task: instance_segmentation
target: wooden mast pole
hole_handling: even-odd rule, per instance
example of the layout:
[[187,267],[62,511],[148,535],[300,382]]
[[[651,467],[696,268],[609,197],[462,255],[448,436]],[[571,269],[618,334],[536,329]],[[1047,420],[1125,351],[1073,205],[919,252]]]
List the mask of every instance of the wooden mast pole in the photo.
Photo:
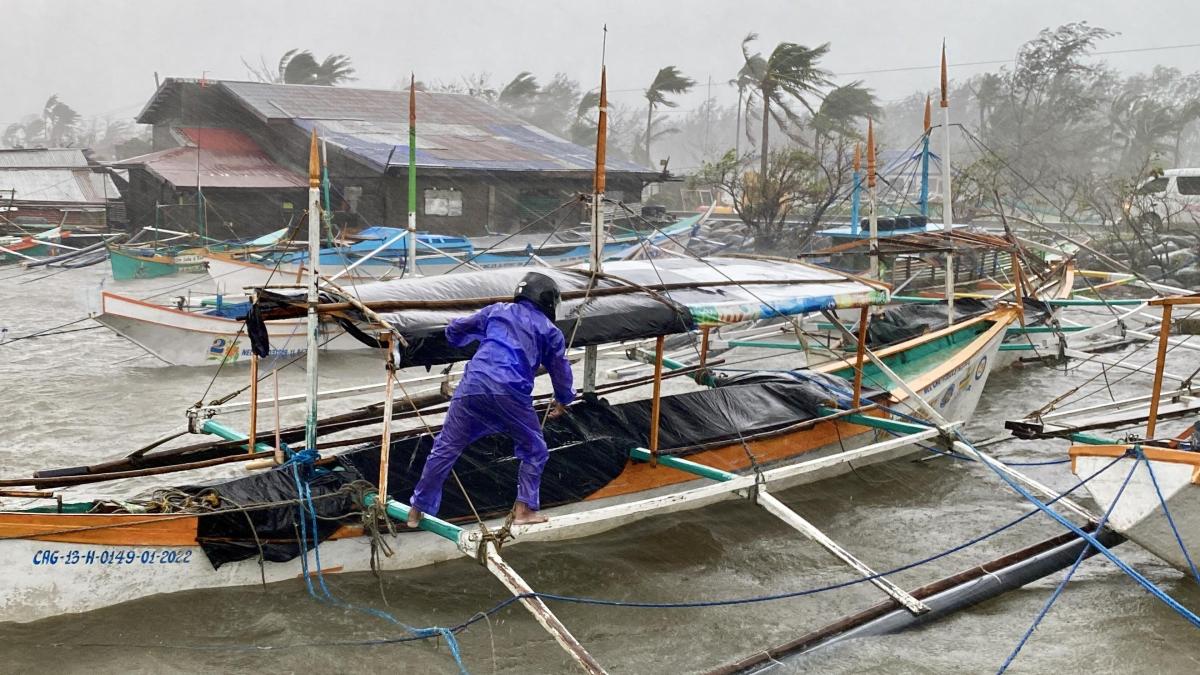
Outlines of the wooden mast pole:
[[383,425],[380,451],[378,489],[383,498],[387,499],[389,463],[394,399],[395,364],[392,333],[388,332],[384,337],[384,346],[387,351],[387,358],[385,367],[387,380],[385,388],[385,394],[382,417]]
[[661,409],[661,389],[665,342],[665,336],[659,335],[656,340],[654,374],[651,405],[649,437],[649,447],[652,466],[657,466],[657,461],[659,437],[659,425]]
[[931,97],[927,96],[924,112],[924,134],[922,140],[921,171],[920,199],[919,206],[921,214],[928,223],[929,201],[929,170],[930,140],[932,129]]
[[305,441],[307,450],[314,450],[316,445],[317,427],[318,381],[318,331],[319,321],[317,309],[319,302],[319,272],[318,267],[320,255],[320,172],[317,135],[315,127],[311,134],[309,165],[308,223],[308,267],[306,366],[307,385],[306,400],[307,408]]
[[1171,323],[1173,305],[1163,303],[1162,308],[1162,314],[1159,335],[1159,339],[1153,384],[1147,423],[1146,438],[1150,439],[1154,438],[1157,416],[1161,397],[1163,377]]
[[943,226],[947,240],[945,293],[947,304],[948,325],[953,325],[955,313],[954,308],[955,282],[956,274],[952,235],[953,217],[950,152],[951,148],[950,117],[948,94],[948,76],[945,41],[943,42],[941,58],[941,69],[940,84],[941,94],[940,105],[943,115],[943,133],[944,143],[941,161],[943,189]]
[[869,276],[874,279],[880,279],[879,243],[878,236],[878,222],[876,202],[876,152],[873,128],[873,120],[868,119],[867,145],[867,180],[868,190],[870,263]]
[[[606,184],[607,98],[606,75],[606,66],[602,63],[597,134],[592,202],[589,262],[589,271],[594,275],[601,274],[604,242],[603,231],[603,201]],[[597,346],[586,346],[584,355],[583,390],[586,393],[594,392],[596,385],[596,364],[598,356]]]
[[258,423],[258,392],[259,370],[259,357],[252,352],[250,366],[250,389],[249,393],[250,399],[248,431],[248,435],[249,441],[247,445],[247,452],[252,453],[256,451]]
[[417,194],[416,181],[416,133],[415,74],[410,74],[409,111],[409,132],[408,137],[409,151],[407,180],[408,184],[408,202],[407,225],[408,238],[407,245],[407,267],[406,274],[410,276],[421,276],[417,264],[417,244],[416,211]]
[[865,305],[861,308],[857,337],[856,352],[856,362],[854,374],[852,408],[858,408],[860,404],[863,374],[862,370],[864,361],[867,329],[869,318],[869,306]]

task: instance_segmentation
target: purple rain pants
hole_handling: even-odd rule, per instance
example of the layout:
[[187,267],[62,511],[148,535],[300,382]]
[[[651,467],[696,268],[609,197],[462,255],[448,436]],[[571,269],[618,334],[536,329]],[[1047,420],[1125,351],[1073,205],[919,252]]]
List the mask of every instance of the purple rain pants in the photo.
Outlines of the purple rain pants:
[[515,456],[519,461],[517,500],[534,510],[540,509],[540,482],[544,467],[548,459],[548,451],[537,414],[533,409],[531,398],[505,394],[489,394],[477,393],[452,398],[442,429],[437,435],[410,503],[426,515],[436,515],[440,507],[443,485],[455,463],[469,444],[486,435],[504,433],[512,438]]

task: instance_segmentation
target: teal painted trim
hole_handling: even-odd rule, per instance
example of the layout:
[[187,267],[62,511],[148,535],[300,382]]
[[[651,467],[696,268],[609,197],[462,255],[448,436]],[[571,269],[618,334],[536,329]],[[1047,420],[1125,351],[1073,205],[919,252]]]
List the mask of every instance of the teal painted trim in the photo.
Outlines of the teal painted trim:
[[1073,433],[1068,437],[1075,442],[1090,445],[1120,445],[1124,443],[1120,440],[1102,437],[1084,433]]
[[1033,334],[1062,332],[1063,333],[1076,332],[1089,329],[1089,326],[1064,326],[1056,328],[1052,326],[1034,326],[1022,327],[1018,326],[1016,327],[1009,327],[1006,331],[1007,335]]
[[896,302],[923,304],[935,304],[944,303],[944,299],[938,298],[931,298],[915,296],[892,296],[892,300]]
[[[453,542],[458,543],[462,528],[430,515],[422,514],[422,518],[419,524],[420,529],[426,530]],[[386,500],[385,511],[390,518],[402,522],[407,520],[410,510],[409,506],[394,500]],[[369,508],[373,506],[377,498],[377,493],[369,493],[364,498],[365,505]]]
[[121,281],[136,279],[148,279],[169,276],[176,274],[179,268],[173,263],[166,263],[145,259],[141,257],[121,251],[115,248],[109,248],[109,255],[110,264],[114,280]]
[[[866,415],[861,413],[855,413],[842,418],[848,423],[880,429],[905,434],[927,431],[934,427]],[[835,409],[827,408],[821,408],[820,415],[825,416],[842,412]]]
[[[733,347],[751,347],[796,350],[804,350],[803,346],[798,344],[757,341],[734,340],[727,343]],[[832,325],[829,327],[832,329]]]
[[[660,455],[657,459],[658,463],[662,465],[706,478],[721,482],[727,481],[736,478],[735,474],[673,456]],[[630,451],[630,456],[634,459],[645,461],[651,461],[651,454],[649,450],[642,448],[635,448]]]
[[1035,351],[1037,347],[1031,344],[1001,344],[998,351]]
[[1051,299],[1044,301],[1051,306],[1062,306],[1066,307],[1075,306],[1132,306],[1144,304],[1147,300],[1127,298],[1121,299],[1102,300],[1080,299]]
[[[201,433],[213,435],[228,441],[247,441],[248,435],[235,431],[212,419],[207,419],[201,427]],[[273,451],[274,447],[261,442],[256,444],[255,450],[260,451]]]

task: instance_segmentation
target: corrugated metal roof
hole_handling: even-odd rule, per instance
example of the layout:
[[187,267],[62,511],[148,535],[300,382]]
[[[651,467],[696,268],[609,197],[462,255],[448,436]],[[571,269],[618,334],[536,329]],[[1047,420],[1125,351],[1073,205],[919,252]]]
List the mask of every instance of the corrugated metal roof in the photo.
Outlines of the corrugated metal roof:
[[[160,151],[122,161],[114,165],[120,167],[142,167],[175,186],[194,187],[198,180],[203,188],[246,188],[289,189],[307,187],[307,181],[301,176],[273,162],[250,137],[238,131],[226,129],[211,129],[181,128],[174,131],[193,144]],[[200,148],[194,145],[198,139]],[[200,155],[197,164],[197,151]]]
[[0,150],[0,168],[54,168],[77,167],[84,168],[88,167],[88,162],[81,149],[65,148],[35,148],[33,149],[6,149]]
[[0,168],[0,200],[12,199],[18,202],[36,202],[94,204],[104,204],[107,199],[120,199],[120,193],[108,175],[94,172],[87,168],[80,169]]
[[[580,146],[542,130],[480,99],[460,94],[417,92],[417,165],[422,168],[498,171],[575,172],[590,173],[594,166],[594,149]],[[407,166],[409,92],[306,85],[282,85],[250,82],[218,81],[207,85],[219,88],[264,122],[288,121],[309,132],[314,127],[328,142],[382,172],[389,167]],[[186,82],[167,80],[138,120],[154,123],[161,98],[174,95]],[[631,162],[609,159],[608,172],[655,176],[658,172]]]

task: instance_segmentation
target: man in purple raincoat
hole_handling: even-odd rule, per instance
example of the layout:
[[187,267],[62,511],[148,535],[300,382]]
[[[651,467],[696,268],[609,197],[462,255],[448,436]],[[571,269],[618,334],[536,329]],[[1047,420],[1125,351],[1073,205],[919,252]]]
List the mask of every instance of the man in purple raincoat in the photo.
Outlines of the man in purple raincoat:
[[436,515],[440,505],[443,485],[458,458],[470,443],[489,434],[506,433],[512,438],[515,456],[520,462],[514,524],[544,523],[547,519],[538,514],[541,476],[549,454],[531,396],[534,377],[540,365],[549,372],[553,385],[555,405],[550,417],[559,417],[574,397],[573,379],[562,332],[553,324],[561,295],[554,280],[543,274],[532,272],[525,275],[514,292],[514,302],[495,303],[472,315],[452,321],[444,331],[449,343],[462,348],[477,340],[480,344],[452,398],[449,409],[412,496],[408,525],[416,528],[423,514]]

